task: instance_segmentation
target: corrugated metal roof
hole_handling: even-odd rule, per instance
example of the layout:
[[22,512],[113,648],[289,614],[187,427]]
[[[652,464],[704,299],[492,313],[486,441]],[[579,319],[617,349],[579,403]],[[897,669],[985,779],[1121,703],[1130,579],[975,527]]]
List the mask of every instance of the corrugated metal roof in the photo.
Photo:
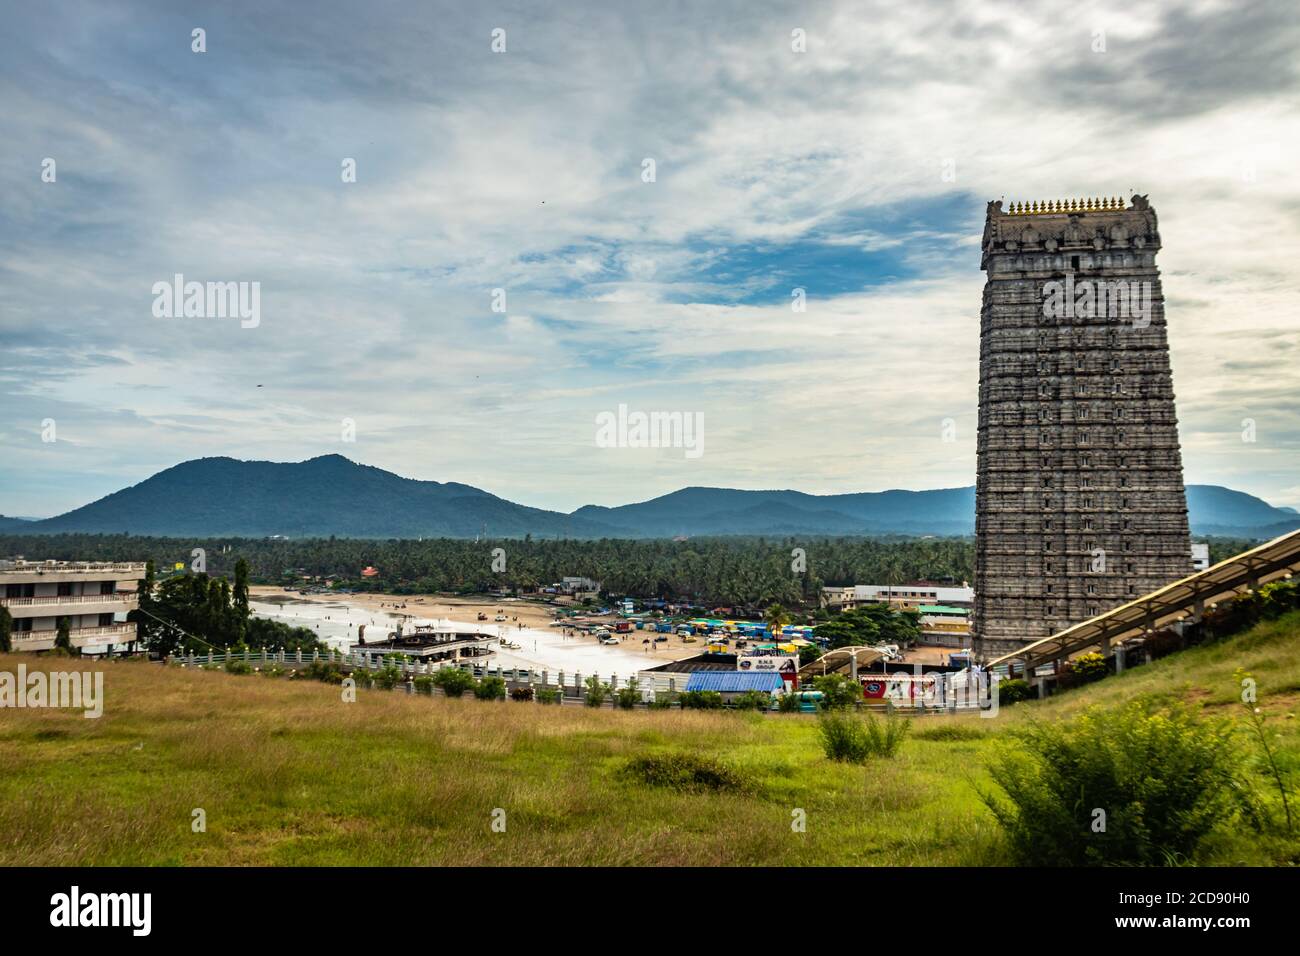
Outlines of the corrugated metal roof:
[[739,693],[747,691],[771,691],[783,689],[784,682],[779,674],[772,672],[706,672],[691,674],[686,685],[686,691],[713,691],[725,693]]

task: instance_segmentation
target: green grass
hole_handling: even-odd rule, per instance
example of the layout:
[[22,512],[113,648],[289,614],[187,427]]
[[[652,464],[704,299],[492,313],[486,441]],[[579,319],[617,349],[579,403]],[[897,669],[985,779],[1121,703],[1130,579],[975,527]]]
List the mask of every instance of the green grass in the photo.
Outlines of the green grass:
[[[1091,702],[1110,706],[1143,694],[1183,702],[1236,718],[1239,666],[1256,675],[1267,726],[1290,773],[1300,764],[1300,733],[1292,716],[1300,687],[1300,613],[1260,626],[1224,644],[1195,649],[1040,703],[1018,704],[991,721],[972,716],[921,718],[895,757],[853,766],[823,756],[815,719],[797,715],[696,711],[624,711],[359,691],[356,704],[343,704],[338,686],[125,662],[97,665],[0,655],[0,669],[98,667],[105,669],[105,716],[89,721],[78,711],[0,709],[0,865],[201,865],[320,864],[991,865],[1010,861],[1004,838],[977,793],[993,786],[986,768],[1024,720],[1070,716]],[[1260,836],[1239,825],[1213,835],[1200,862],[1234,864],[1300,863],[1295,840]],[[647,783],[645,771],[684,755],[728,768],[742,787],[668,786]],[[190,831],[194,808],[206,810],[207,833]],[[506,832],[491,829],[496,808],[506,811]],[[807,814],[805,832],[791,831],[796,808]]]

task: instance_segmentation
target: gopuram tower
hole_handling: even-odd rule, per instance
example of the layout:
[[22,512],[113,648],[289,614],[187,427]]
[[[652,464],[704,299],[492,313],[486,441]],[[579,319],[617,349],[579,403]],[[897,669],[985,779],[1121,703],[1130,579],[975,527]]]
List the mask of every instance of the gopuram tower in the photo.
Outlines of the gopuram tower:
[[982,244],[982,269],[988,274],[982,301],[977,446],[975,600],[973,627],[975,656],[984,660],[1008,653],[1191,573],[1190,540],[1161,284],[1155,258],[1161,246],[1156,215],[1145,196],[1134,196],[1129,206],[1117,199],[1014,203],[1004,212],[1001,202],[989,202]]

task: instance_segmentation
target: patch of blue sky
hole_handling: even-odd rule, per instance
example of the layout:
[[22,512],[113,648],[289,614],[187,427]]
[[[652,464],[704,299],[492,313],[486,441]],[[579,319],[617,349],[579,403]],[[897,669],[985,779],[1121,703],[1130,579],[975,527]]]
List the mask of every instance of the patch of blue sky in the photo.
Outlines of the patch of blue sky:
[[851,294],[873,287],[934,275],[936,270],[964,268],[955,249],[960,239],[979,230],[984,204],[965,192],[861,209],[837,215],[797,239],[785,242],[748,242],[729,245],[699,241],[689,243],[695,256],[673,275],[674,284],[663,295],[667,301],[698,302],[704,289],[714,301],[742,304],[760,304],[778,299],[787,300],[793,288],[803,288],[809,296],[825,297]]

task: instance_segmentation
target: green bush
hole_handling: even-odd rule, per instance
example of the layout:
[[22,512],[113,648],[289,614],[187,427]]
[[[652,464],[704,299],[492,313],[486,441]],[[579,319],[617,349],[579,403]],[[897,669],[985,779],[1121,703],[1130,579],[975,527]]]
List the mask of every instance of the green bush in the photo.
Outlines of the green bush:
[[557,689],[539,689],[536,693],[536,698],[540,703],[549,705],[553,703],[557,705],[561,703],[561,691]]
[[358,667],[352,670],[347,676],[351,678],[358,689],[369,689],[373,687],[375,682],[374,676],[372,672],[365,668]]
[[715,691],[687,691],[680,694],[679,701],[683,709],[721,709],[723,705],[722,695]]
[[632,759],[627,766],[627,772],[636,779],[646,784],[686,792],[709,791],[732,791],[746,789],[746,780],[740,772],[710,756],[692,752],[675,751],[667,753],[641,755]]
[[1181,705],[1161,712],[1152,702],[1139,700],[1115,710],[1090,709],[1071,722],[1031,725],[1017,734],[1022,748],[1005,753],[991,768],[992,778],[1005,795],[981,794],[1007,835],[1016,858],[1028,865],[1175,864],[1190,861],[1202,839],[1217,825],[1231,820],[1243,806],[1238,785],[1240,764],[1230,725],[1225,721],[1199,721]]
[[891,757],[899,750],[910,729],[909,719],[890,712],[882,721],[869,713],[861,714],[845,713],[842,709],[825,711],[818,716],[818,728],[824,752],[832,760],[856,763],[864,763],[873,756]]
[[647,702],[648,708],[654,710],[670,709],[677,701],[677,694],[670,692],[656,692],[653,698]]
[[825,695],[822,704],[823,708],[830,710],[842,709],[855,706],[863,700],[863,690],[859,682],[845,675],[833,674],[814,677],[813,688]]
[[1017,678],[1015,679],[1001,679],[998,683],[999,706],[1011,705],[1032,697],[1031,685],[1025,680]]
[[796,713],[800,712],[801,706],[801,702],[797,692],[789,692],[782,695],[778,700],[778,708],[781,713]]
[[1058,684],[1063,690],[1088,684],[1107,676],[1109,670],[1106,658],[1098,652],[1090,652],[1081,655],[1067,662],[1058,680]]
[[584,699],[586,706],[599,708],[612,691],[609,684],[602,683],[597,675],[591,675],[583,681],[586,688]]
[[434,685],[442,689],[443,693],[449,697],[460,697],[468,690],[473,690],[477,682],[475,678],[467,672],[455,667],[445,667],[438,670],[433,677]]
[[737,709],[764,711],[770,709],[772,698],[770,693],[751,690],[737,695],[730,701],[730,706]]
[[247,675],[252,673],[252,665],[245,661],[231,658],[225,662],[224,668],[227,673],[242,675]]
[[328,683],[340,684],[344,676],[340,665],[336,662],[321,660],[316,660],[304,667],[292,670],[290,679],[313,679]]
[[625,687],[619,689],[615,694],[615,702],[618,708],[628,710],[632,709],[641,701],[641,695],[637,688],[637,682],[636,678],[631,678]]
[[489,676],[478,680],[473,689],[475,697],[481,700],[504,700],[506,696],[506,683],[501,677]]
[[395,664],[388,663],[384,666],[371,672],[373,683],[383,689],[391,691],[402,679],[403,675]]
[[434,684],[433,676],[429,675],[418,675],[413,680],[414,691],[418,694],[431,695]]

